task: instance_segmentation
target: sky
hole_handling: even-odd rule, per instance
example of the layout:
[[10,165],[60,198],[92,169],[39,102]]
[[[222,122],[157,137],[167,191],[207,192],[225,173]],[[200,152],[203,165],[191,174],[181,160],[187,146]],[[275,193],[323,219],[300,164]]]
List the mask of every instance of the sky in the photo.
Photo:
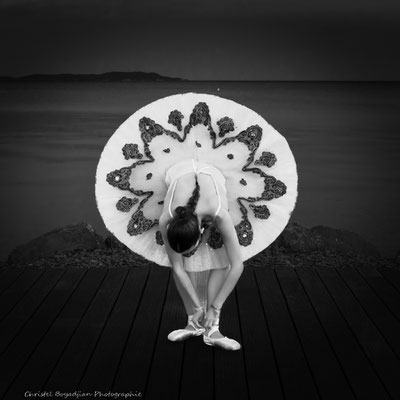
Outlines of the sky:
[[0,76],[19,76],[36,73],[101,73],[111,71],[144,71],[188,79],[211,80],[400,80],[400,54],[398,47],[400,36],[400,2],[396,0],[302,0],[204,0],[200,1],[184,0],[142,0],[0,0],[0,47],[1,53]]

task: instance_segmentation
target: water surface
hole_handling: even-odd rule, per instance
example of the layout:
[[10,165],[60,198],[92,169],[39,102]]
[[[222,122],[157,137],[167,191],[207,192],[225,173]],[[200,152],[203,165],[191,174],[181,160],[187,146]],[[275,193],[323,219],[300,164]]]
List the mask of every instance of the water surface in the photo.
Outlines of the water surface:
[[4,259],[14,247],[54,228],[79,221],[88,221],[103,237],[108,233],[97,210],[94,194],[95,173],[99,157],[108,139],[123,121],[139,108],[161,97],[190,91],[214,94],[234,100],[258,112],[288,140],[297,161],[299,177],[299,196],[292,220],[309,227],[321,224],[355,231],[376,245],[384,254],[393,255],[400,247],[399,217],[398,206],[400,202],[400,170],[398,166],[400,150],[400,83],[315,83],[182,82],[176,83],[0,83],[0,177],[2,185],[1,208],[1,234],[0,257]]

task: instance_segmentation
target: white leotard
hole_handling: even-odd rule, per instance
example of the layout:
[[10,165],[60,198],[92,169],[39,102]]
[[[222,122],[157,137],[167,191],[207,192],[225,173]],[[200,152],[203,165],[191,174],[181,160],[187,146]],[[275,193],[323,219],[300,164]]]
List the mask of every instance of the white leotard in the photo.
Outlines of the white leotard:
[[222,203],[220,193],[222,189],[226,196],[225,183],[225,178],[219,170],[213,166],[205,163],[199,163],[193,159],[191,160],[185,160],[172,166],[166,173],[166,182],[169,188],[172,192],[170,196],[169,207],[169,212],[171,217],[173,217],[172,211],[171,207],[178,179],[182,176],[193,172],[196,174],[202,173],[208,175],[212,178],[218,199],[218,206],[213,218],[214,220],[219,212],[221,208]]

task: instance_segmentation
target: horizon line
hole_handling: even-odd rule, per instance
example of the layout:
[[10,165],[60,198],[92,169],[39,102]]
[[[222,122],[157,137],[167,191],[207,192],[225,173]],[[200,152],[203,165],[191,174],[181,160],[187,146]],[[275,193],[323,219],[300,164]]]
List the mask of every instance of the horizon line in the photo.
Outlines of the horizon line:
[[[396,83],[400,82],[400,79],[222,79],[193,79],[165,76],[155,72],[131,71],[107,71],[109,72],[97,73],[70,73],[66,72],[54,73],[33,73],[25,75],[17,76],[0,75],[0,81],[23,81],[27,82],[30,78],[34,80],[36,78],[54,78],[59,77],[62,81],[64,76],[69,78],[78,77],[84,78],[87,77],[96,77],[100,78],[105,75],[130,74],[134,75],[135,74],[149,77],[149,79],[142,78],[140,79],[110,79],[108,82],[139,82],[218,82],[224,82],[265,83],[309,83],[313,82],[340,83]],[[160,79],[154,78],[155,74]]]

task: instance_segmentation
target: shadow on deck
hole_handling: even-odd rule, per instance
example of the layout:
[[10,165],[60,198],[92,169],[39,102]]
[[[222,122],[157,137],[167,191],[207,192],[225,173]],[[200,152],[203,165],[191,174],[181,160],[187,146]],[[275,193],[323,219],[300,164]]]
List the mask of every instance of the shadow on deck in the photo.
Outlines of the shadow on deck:
[[3,268],[0,274],[0,398],[13,400],[23,398],[91,398],[200,399],[333,399],[400,399],[400,271],[384,268],[378,270],[293,268],[285,267],[264,268],[246,267],[236,287],[224,305],[220,325],[222,333],[239,341],[243,345],[241,351],[231,352],[205,345],[201,336],[173,344],[167,340],[168,332],[186,325],[186,315],[169,268],[154,266],[116,269],[91,268],[73,269]]

